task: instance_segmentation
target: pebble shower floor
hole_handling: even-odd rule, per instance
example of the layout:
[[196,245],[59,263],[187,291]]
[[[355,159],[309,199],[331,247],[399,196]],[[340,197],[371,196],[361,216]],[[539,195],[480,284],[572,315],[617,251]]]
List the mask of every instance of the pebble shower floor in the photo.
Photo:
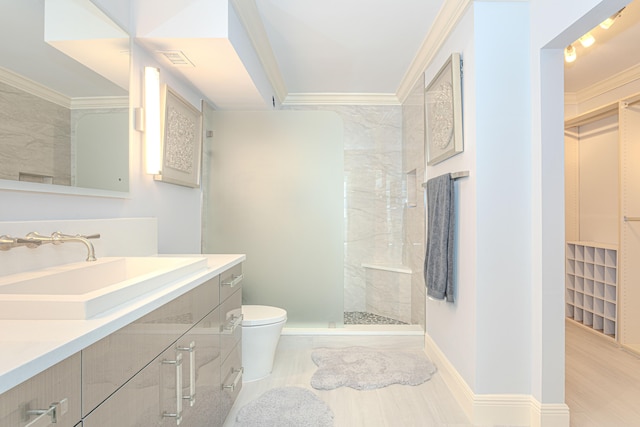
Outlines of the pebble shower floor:
[[366,312],[344,312],[344,324],[347,325],[386,325],[390,324],[401,325],[406,325],[407,323],[394,319]]

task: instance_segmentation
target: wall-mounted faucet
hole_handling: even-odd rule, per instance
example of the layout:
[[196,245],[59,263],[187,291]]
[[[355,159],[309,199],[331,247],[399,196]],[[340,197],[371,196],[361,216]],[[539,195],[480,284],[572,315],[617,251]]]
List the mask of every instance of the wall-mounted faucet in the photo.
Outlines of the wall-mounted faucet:
[[51,236],[45,236],[35,232],[31,232],[26,235],[26,239],[21,239],[29,242],[24,245],[31,248],[37,247],[42,244],[50,243],[57,245],[67,242],[78,242],[82,243],[86,246],[88,253],[86,261],[96,261],[95,252],[93,245],[88,239],[93,239],[100,238],[100,234],[86,235],[87,236],[79,235],[69,235],[58,232],[51,233]]

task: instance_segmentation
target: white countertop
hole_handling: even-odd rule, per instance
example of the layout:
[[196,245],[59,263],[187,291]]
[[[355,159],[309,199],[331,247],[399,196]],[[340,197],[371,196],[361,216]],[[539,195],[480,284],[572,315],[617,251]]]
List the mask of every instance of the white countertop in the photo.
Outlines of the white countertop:
[[0,389],[0,394],[8,390],[127,325],[230,268],[244,261],[247,256],[240,254],[207,254],[187,255],[174,255],[182,257],[190,256],[207,258],[207,268],[173,282],[153,292],[144,295],[118,307],[86,320],[0,320]]

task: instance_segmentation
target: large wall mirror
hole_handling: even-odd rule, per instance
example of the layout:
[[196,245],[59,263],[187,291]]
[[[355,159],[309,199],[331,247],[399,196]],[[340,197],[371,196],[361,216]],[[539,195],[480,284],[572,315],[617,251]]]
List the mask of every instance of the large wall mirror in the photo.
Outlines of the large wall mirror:
[[90,0],[0,0],[0,127],[0,188],[69,192],[66,188],[84,188],[110,192],[129,192],[129,113],[128,102],[130,55],[130,40],[127,32],[117,25]]

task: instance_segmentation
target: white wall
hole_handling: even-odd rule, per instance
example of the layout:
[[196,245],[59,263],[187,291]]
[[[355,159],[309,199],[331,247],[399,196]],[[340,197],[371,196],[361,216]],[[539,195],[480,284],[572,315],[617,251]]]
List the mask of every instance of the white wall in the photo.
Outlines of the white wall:
[[[477,241],[477,305],[476,320],[477,358],[476,393],[528,393],[530,389],[530,340],[522,331],[530,330],[530,307],[529,290],[531,285],[530,272],[530,200],[525,189],[529,187],[530,173],[529,157],[530,135],[530,89],[526,84],[529,80],[529,54],[520,47],[528,45],[528,4],[521,2],[481,2],[474,4],[475,20],[474,30],[476,91],[475,107],[476,111]],[[500,66],[506,55],[509,66]]]
[[[144,174],[142,166],[142,133],[135,131],[130,123],[130,164],[129,168],[130,180],[130,188],[129,197],[125,199],[101,197],[52,194],[6,190],[0,190],[0,198],[3,207],[0,211],[0,221],[115,218],[134,217],[156,217],[158,221],[158,252],[163,253],[199,253],[201,233],[201,189],[192,189],[154,181],[152,176]],[[142,68],[146,65],[159,65],[152,61],[138,46],[133,47],[133,64],[131,76],[130,101],[132,107],[142,106]],[[167,81],[192,103],[200,108],[199,95],[189,87],[175,80],[167,71],[161,69],[161,79]]]
[[456,286],[454,293],[455,303],[438,302],[427,299],[426,314],[426,324],[427,334],[432,338],[470,387],[474,388],[476,373],[476,276],[476,198],[475,189],[477,176],[475,162],[476,151],[475,134],[476,113],[475,90],[476,85],[473,36],[474,32],[474,13],[472,7],[465,14],[432,63],[425,71],[425,88],[434,77],[451,52],[460,52],[464,65],[463,90],[464,152],[434,166],[427,166],[425,180],[450,172],[470,170],[470,177],[459,180],[456,184],[458,216],[456,218],[456,268],[454,275]]
[[[522,332],[531,330],[530,319],[530,201],[526,190],[529,186],[529,89],[527,84],[529,75],[528,52],[520,47],[528,45],[528,5],[521,2],[476,2],[467,12],[425,74],[426,84],[431,80],[450,52],[461,52],[464,63],[463,104],[465,148],[463,153],[434,166],[427,167],[427,178],[461,170],[470,170],[470,177],[459,180],[456,184],[458,209],[455,277],[457,286],[454,304],[427,300],[427,331],[474,392],[480,394],[505,393],[528,394],[530,389],[530,336]],[[509,66],[500,66],[505,57],[504,52],[509,52]]]

